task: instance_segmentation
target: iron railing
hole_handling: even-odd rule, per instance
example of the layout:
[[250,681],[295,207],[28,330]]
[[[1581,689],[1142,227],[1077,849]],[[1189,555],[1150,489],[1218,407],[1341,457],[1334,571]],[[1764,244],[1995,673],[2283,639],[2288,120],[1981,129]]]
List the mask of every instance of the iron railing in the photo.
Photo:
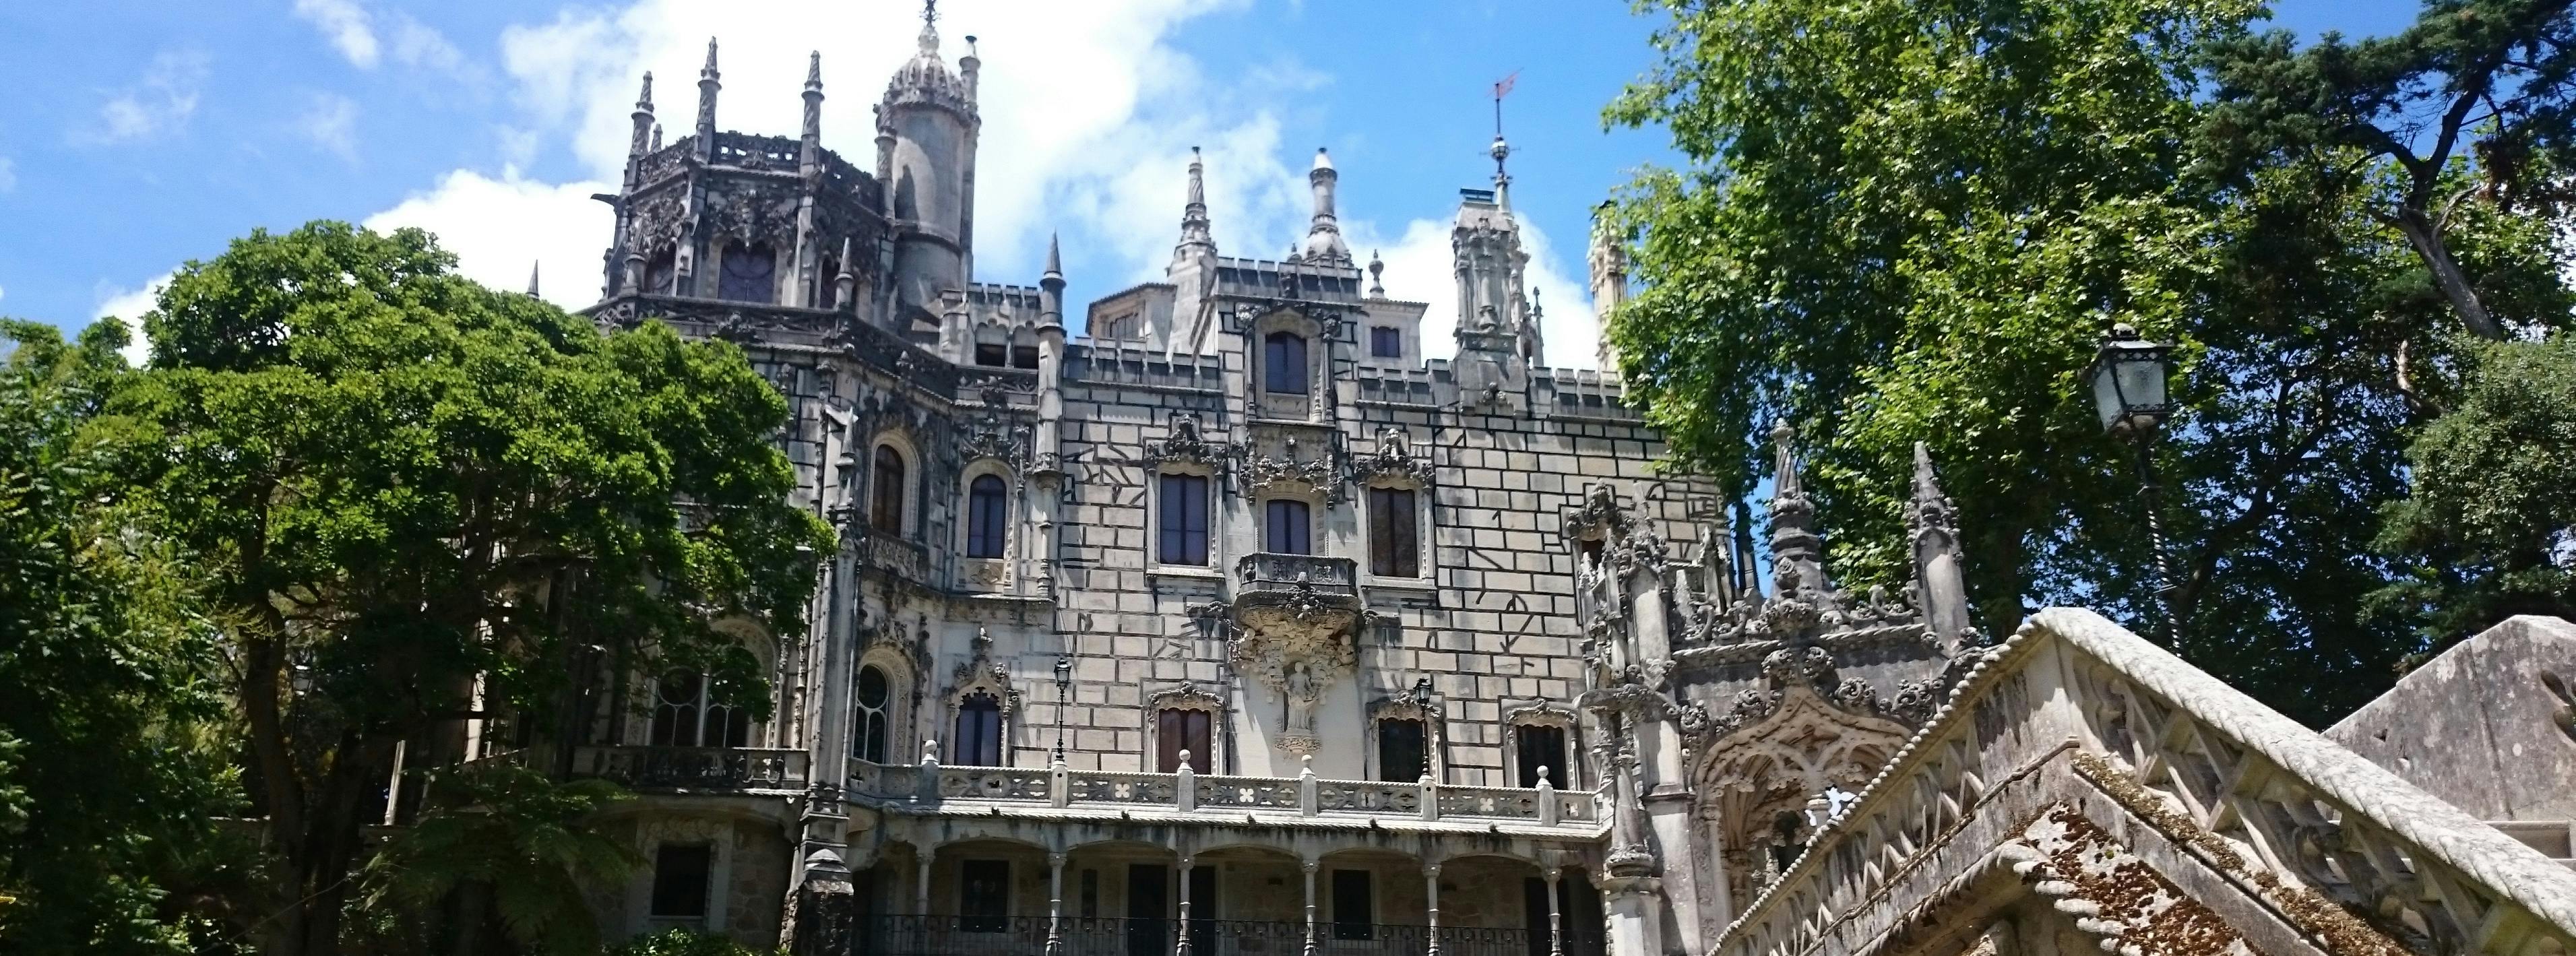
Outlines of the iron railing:
[[[863,920],[852,938],[852,956],[1177,956],[1181,920],[1026,916],[881,915]],[[1544,930],[1323,921],[1312,925],[1314,953],[1318,956],[1430,956],[1436,944],[1438,956],[1601,956],[1605,949],[1599,933],[1567,932],[1562,949],[1553,948]],[[1190,956],[1304,956],[1309,938],[1309,925],[1299,921],[1189,919]]]

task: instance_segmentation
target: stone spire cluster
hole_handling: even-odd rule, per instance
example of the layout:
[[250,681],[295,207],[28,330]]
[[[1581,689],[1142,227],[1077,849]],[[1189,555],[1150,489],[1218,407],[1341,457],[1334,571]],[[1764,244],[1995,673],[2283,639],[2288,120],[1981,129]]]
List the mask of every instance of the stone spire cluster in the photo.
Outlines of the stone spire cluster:
[[1310,227],[1300,252],[1301,260],[1308,264],[1351,267],[1354,261],[1339,229],[1336,208],[1338,173],[1325,149],[1318,148],[1308,177],[1313,196],[1313,210],[1310,220]]

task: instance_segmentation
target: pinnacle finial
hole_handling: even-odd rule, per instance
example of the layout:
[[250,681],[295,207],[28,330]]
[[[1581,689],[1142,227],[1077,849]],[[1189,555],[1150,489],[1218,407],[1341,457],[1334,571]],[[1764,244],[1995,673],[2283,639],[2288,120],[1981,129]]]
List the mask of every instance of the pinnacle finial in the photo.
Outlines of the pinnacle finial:
[[1180,245],[1176,250],[1176,260],[1184,251],[1200,247],[1213,248],[1211,225],[1208,215],[1203,178],[1203,161],[1200,148],[1193,145],[1187,171],[1187,188]]
[[1770,433],[1774,445],[1775,455],[1774,497],[1793,495],[1801,491],[1795,456],[1792,446],[1796,433],[1785,419],[1775,419],[1775,424]]
[[1062,274],[1059,237],[1056,233],[1051,232],[1044,276],[1052,278],[1061,278]]
[[919,47],[922,53],[935,55],[939,48],[939,40],[935,25],[937,17],[936,0],[925,0],[922,17],[923,26],[919,36]]
[[711,36],[708,42],[706,59],[702,71],[702,78],[714,79],[718,74],[718,45],[716,37]]
[[1914,472],[1913,478],[1915,497],[1919,501],[1940,499],[1942,496],[1926,441],[1916,441],[1913,446]]
[[540,298],[540,275],[541,261],[532,261],[531,271],[526,291],[526,295],[532,298]]
[[809,68],[805,83],[806,87],[810,90],[820,91],[822,85],[820,75],[820,54],[818,49],[809,53]]
[[1371,285],[1368,294],[1373,298],[1382,298],[1386,295],[1382,282],[1382,273],[1384,269],[1384,265],[1379,256],[1378,251],[1373,249],[1371,258],[1368,267],[1371,277]]
[[649,114],[653,111],[652,93],[653,75],[649,70],[642,74],[641,87],[636,105],[638,111]]
[[852,239],[846,236],[841,243],[838,261],[838,276],[853,276]]

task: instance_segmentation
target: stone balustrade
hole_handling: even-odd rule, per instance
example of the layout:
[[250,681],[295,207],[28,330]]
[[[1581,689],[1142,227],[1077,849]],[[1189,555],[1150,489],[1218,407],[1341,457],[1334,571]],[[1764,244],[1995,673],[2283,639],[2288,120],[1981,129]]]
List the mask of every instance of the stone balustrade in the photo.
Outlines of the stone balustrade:
[[808,780],[808,753],[799,749],[728,747],[614,746],[582,746],[574,748],[572,776],[608,779],[634,788],[704,790],[801,790]]
[[1561,791],[1544,782],[1536,788],[1474,787],[1418,782],[1335,780],[1316,777],[1310,770],[1294,778],[1199,774],[1185,767],[1176,774],[1073,770],[1059,763],[1049,768],[943,766],[928,758],[917,765],[885,765],[851,759],[847,787],[851,799],[888,805],[987,804],[1006,812],[1010,807],[1128,809],[1154,808],[1184,813],[1294,817],[1367,816],[1424,820],[1512,821],[1533,825],[1595,827],[1601,819],[1602,795],[1584,790]]

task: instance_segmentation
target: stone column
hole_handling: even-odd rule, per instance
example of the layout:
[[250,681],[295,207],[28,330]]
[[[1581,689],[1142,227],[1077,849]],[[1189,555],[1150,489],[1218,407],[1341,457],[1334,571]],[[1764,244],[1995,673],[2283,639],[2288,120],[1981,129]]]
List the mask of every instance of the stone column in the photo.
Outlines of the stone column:
[[1194,858],[1184,854],[1178,861],[1179,884],[1178,893],[1178,923],[1175,948],[1176,956],[1191,956],[1190,924],[1191,906],[1190,889]]
[[1427,947],[1426,956],[1440,956],[1440,927],[1438,902],[1440,863],[1434,862],[1423,865],[1426,884]]
[[915,891],[916,915],[926,917],[930,912],[930,881],[935,853],[934,849],[924,848],[917,855],[917,865]]
[[1563,867],[1557,866],[1549,869],[1548,875],[1550,880],[1549,907],[1550,956],[1563,956],[1562,924],[1563,888]]
[[1050,871],[1050,890],[1047,939],[1045,951],[1048,956],[1057,956],[1061,951],[1061,921],[1063,869],[1067,860],[1067,853],[1054,852],[1047,855]]
[[1304,956],[1315,956],[1318,950],[1317,921],[1318,913],[1315,892],[1316,874],[1320,863],[1312,858],[1301,861],[1304,880],[1304,913],[1306,926],[1303,950]]

